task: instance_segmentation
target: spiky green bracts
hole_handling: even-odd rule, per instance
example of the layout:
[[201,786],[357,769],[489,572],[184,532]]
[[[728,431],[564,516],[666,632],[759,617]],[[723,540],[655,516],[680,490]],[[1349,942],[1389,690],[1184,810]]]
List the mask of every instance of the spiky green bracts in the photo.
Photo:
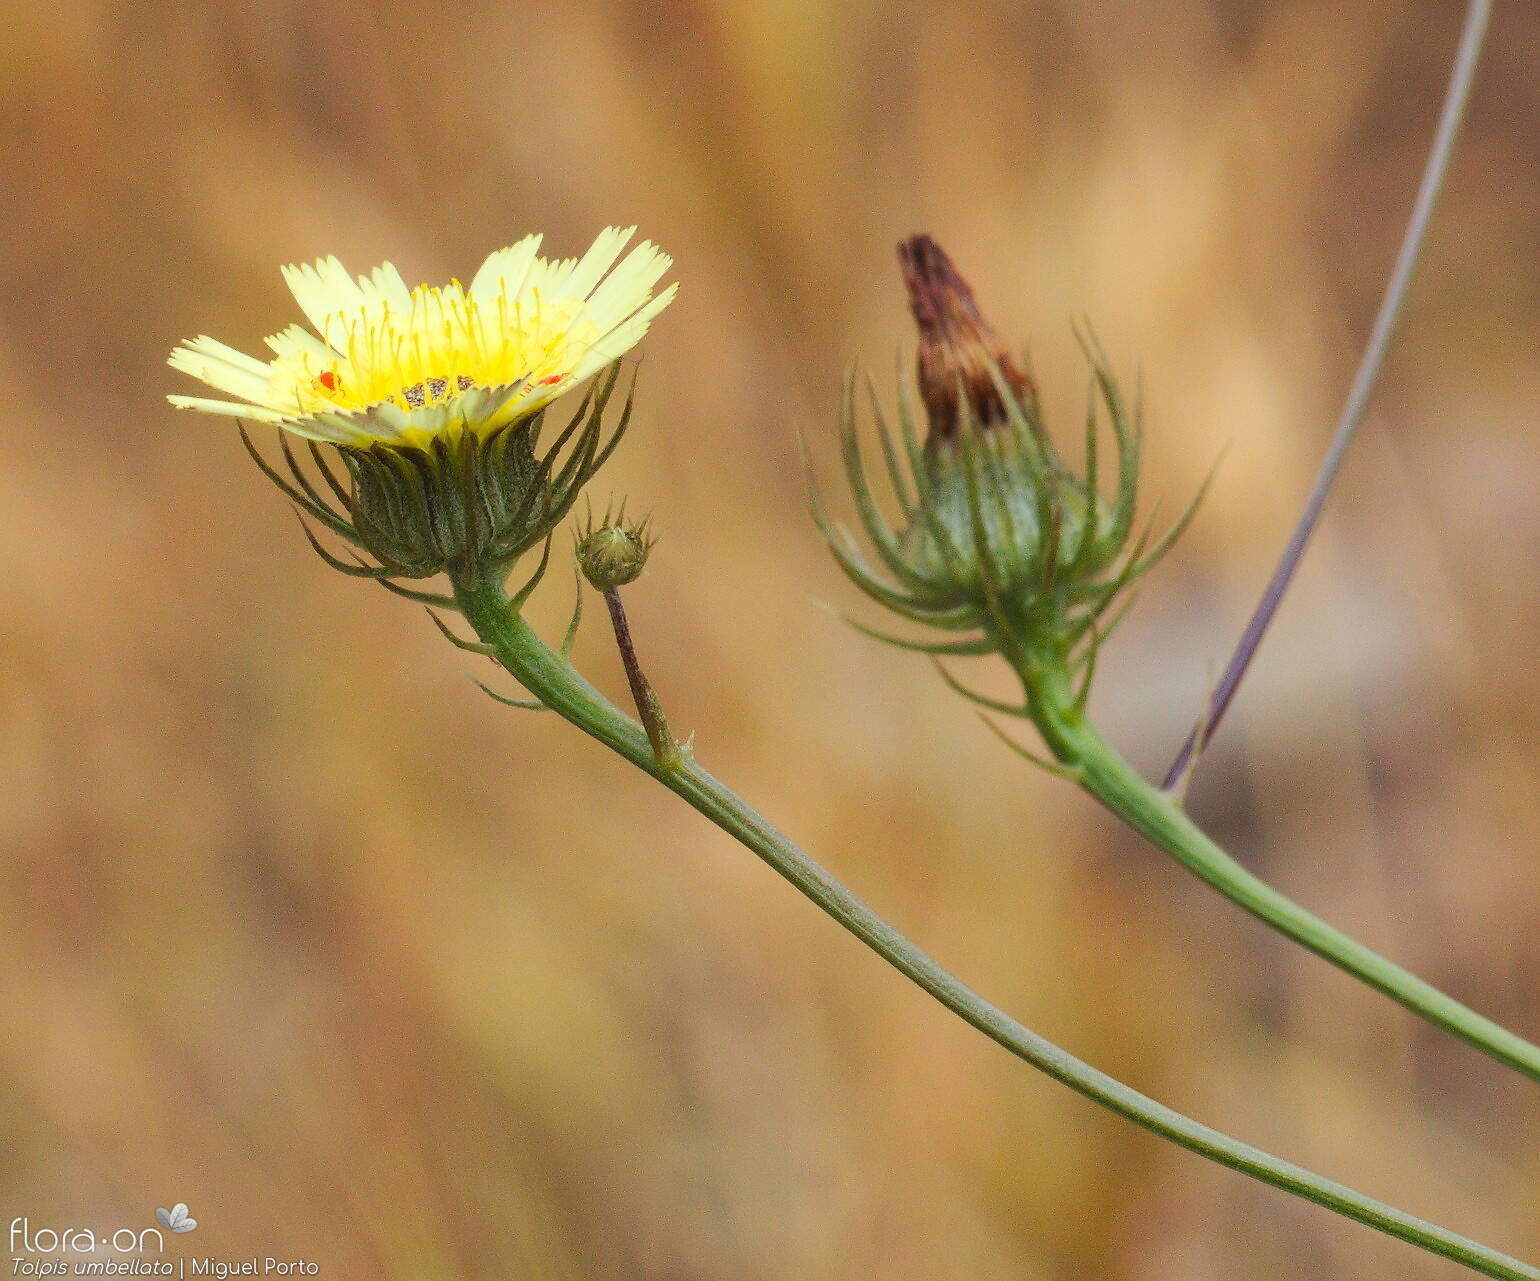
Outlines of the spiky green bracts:
[[[1085,472],[1079,475],[1057,454],[1043,419],[1035,388],[979,313],[970,290],[941,249],[927,237],[915,237],[899,248],[919,333],[918,381],[928,420],[923,442],[901,377],[895,435],[874,386],[867,380],[871,413],[898,519],[886,518],[859,442],[856,379],[846,382],[840,435],[846,475],[862,525],[884,573],[872,565],[851,536],[831,522],[814,490],[814,517],[842,569],[869,597],[906,619],[958,635],[948,639],[906,639],[855,623],[862,632],[889,643],[937,656],[1004,655],[1030,685],[1038,672],[1078,676],[1083,702],[1098,647],[1127,607],[1130,586],[1166,552],[1185,527],[1202,494],[1173,528],[1151,546],[1151,530],[1135,533],[1141,431],[1137,407],[1131,413],[1099,345],[1088,333],[1080,336],[1091,370],[1090,400],[1085,425]],[[1116,476],[1110,498],[1103,496],[1099,444],[1104,413],[1116,446]],[[953,685],[990,709],[1024,715],[1028,712]]]
[[580,491],[609,457],[629,424],[632,405],[629,395],[613,429],[606,434],[603,419],[619,377],[619,362],[606,369],[586,392],[574,416],[543,452],[538,451],[546,410],[484,436],[469,431],[439,438],[422,448],[382,444],[369,448],[334,445],[347,474],[340,478],[315,442],[307,442],[321,485],[301,465],[283,432],[278,437],[289,476],[285,477],[257,451],[243,429],[242,438],[261,469],[301,511],[354,546],[361,555],[351,564],[331,554],[311,535],[311,544],[329,565],[347,575],[372,578],[400,594],[438,605],[445,599],[403,587],[394,580],[422,578],[480,564],[505,574],[527,550],[546,544],[536,579],[515,598],[522,601],[544,570],[553,532],[571,509]]

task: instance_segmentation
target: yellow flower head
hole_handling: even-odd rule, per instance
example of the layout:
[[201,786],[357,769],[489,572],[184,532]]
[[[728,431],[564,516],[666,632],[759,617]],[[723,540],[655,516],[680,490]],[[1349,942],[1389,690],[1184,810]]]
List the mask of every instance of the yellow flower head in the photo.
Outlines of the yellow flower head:
[[168,399],[179,407],[271,423],[311,439],[366,449],[376,444],[424,447],[435,438],[472,431],[484,436],[531,415],[629,350],[675,294],[676,284],[654,298],[653,289],[673,261],[647,241],[618,261],[635,228],[607,228],[582,258],[551,261],[537,255],[542,238],[535,234],[490,255],[466,288],[458,282],[409,289],[389,262],[354,280],[335,257],[282,271],[313,331],[297,324],[265,340],[275,356],[265,363],[204,335],[175,348],[168,363],[240,402],[173,395]]

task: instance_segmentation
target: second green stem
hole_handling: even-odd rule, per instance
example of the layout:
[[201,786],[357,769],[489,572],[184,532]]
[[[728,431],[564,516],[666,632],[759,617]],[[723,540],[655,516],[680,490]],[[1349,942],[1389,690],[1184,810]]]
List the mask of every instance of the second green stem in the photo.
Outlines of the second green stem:
[[1143,778],[1100,734],[1078,709],[1066,677],[1050,671],[1023,673],[1034,721],[1057,758],[1070,768],[1082,786],[1112,812],[1236,904],[1275,929],[1437,1025],[1529,1077],[1540,1081],[1540,1048],[1453,999],[1309,912],[1236,862],[1189,818],[1172,797]]

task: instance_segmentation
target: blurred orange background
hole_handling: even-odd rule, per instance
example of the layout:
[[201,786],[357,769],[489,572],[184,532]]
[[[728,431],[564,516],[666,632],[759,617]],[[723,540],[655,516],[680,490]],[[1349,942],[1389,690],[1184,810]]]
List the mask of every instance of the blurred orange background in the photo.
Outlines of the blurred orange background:
[[[174,342],[203,331],[249,350],[295,315],[276,267],[333,252],[358,271],[389,257],[411,281],[467,277],[487,252],[537,228],[555,255],[579,253],[605,223],[634,223],[675,255],[682,293],[643,345],[639,422],[594,489],[652,510],[664,539],[628,600],[639,645],[677,730],[695,732],[698,753],[907,933],[1032,1027],[1170,1105],[1520,1256],[1540,1254],[1540,1092],[1243,917],[1068,787],[1012,758],[918,660],[862,641],[811,599],[858,607],[806,519],[794,431],[805,429],[830,480],[840,372],[859,357],[885,382],[912,339],[891,251],[901,235],[926,229],[947,245],[1002,332],[1030,342],[1052,421],[1075,433],[1085,384],[1070,322],[1084,315],[1148,397],[1147,500],[1173,513],[1228,445],[1211,501],[1103,659],[1093,709],[1114,741],[1153,774],[1174,751],[1285,538],[1351,374],[1409,207],[1461,17],[1454,0],[1107,3],[748,0],[331,3],[64,0],[9,11],[0,38],[0,371],[5,381],[0,590],[0,1218],[56,1224],[148,1223],[154,1206],[186,1200],[203,1226],[169,1252],[308,1256],[333,1278],[1012,1281],[1447,1278],[1465,1273],[1161,1144],[1032,1073],[911,988],[695,813],[558,721],[494,706],[416,608],[320,565],[226,423],[171,411],[164,393],[196,390],[163,364]],[[1540,10],[1504,2],[1424,268],[1369,422],[1297,588],[1193,791],[1192,809],[1238,856],[1320,913],[1523,1034],[1539,1037],[1540,623]],[[625,688],[598,610],[578,644],[579,665],[617,698]],[[571,588],[553,573],[534,615],[559,633]]]

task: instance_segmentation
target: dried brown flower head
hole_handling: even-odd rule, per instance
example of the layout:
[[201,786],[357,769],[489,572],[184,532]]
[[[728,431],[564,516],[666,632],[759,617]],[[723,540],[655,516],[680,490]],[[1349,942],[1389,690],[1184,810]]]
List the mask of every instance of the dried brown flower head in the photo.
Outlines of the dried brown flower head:
[[1033,386],[979,310],[971,289],[941,247],[928,235],[915,235],[899,243],[898,255],[920,337],[917,360],[918,385],[928,414],[931,439],[956,437],[960,429],[959,393],[967,397],[976,422],[984,429],[1006,422],[1006,411],[990,364],[1020,401],[1034,399]]

